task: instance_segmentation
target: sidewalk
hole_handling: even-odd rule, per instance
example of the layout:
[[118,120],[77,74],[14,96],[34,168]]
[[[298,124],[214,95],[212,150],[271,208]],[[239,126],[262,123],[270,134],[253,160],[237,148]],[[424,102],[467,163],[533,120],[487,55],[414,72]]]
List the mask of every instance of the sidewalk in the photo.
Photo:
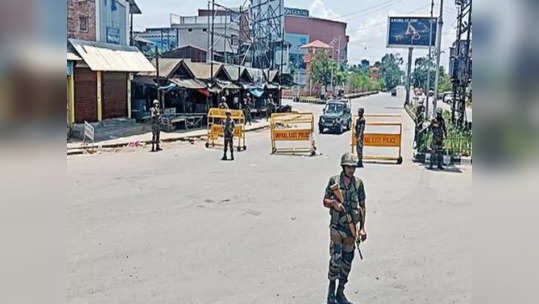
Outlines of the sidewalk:
[[[67,143],[68,155],[70,151],[81,150],[87,148],[95,148],[99,147],[106,148],[114,148],[139,143],[151,143],[152,133],[151,131],[143,134],[123,137],[107,140],[97,141],[93,144],[86,145],[86,148],[81,141]],[[165,132],[161,131],[160,138],[161,142],[171,142],[181,140],[186,140],[192,138],[199,138],[207,135],[207,129],[188,130],[179,130],[175,132]],[[253,131],[265,128],[269,126],[269,122],[264,119],[258,119],[260,120],[254,121],[252,125],[246,125],[246,132]]]

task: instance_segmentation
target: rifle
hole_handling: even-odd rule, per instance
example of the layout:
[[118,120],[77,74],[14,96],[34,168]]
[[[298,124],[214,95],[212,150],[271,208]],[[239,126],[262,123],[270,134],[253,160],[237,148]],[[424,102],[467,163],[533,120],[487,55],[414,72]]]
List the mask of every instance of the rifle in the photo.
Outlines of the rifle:
[[356,228],[353,222],[350,214],[346,209],[344,205],[344,195],[343,195],[339,185],[337,183],[331,186],[330,187],[330,188],[337,199],[342,205],[344,214],[345,214],[348,227],[352,236],[356,242],[356,246],[361,260],[363,260],[363,256],[361,250],[359,246],[361,241],[357,234]]

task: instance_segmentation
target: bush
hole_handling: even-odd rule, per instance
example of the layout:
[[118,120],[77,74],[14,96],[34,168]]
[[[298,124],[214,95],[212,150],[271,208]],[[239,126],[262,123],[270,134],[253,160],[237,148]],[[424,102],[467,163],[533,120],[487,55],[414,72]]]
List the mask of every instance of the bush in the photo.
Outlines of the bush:
[[[444,152],[445,152],[453,156],[472,156],[472,132],[456,128],[451,122],[450,115],[450,111],[445,111],[443,115],[446,122],[447,132],[447,137],[444,141]],[[418,150],[418,152],[428,152],[431,146],[432,140],[432,133],[427,130],[423,135],[423,141]]]

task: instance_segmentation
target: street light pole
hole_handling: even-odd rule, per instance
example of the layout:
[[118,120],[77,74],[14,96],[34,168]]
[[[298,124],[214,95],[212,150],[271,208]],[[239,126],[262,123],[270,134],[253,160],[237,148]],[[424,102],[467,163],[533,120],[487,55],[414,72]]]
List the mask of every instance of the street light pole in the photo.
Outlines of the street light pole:
[[430,18],[431,18],[429,22],[430,23],[429,36],[429,46],[428,51],[429,49],[428,58],[428,62],[427,83],[427,87],[426,91],[427,93],[426,98],[425,113],[425,117],[428,121],[429,117],[429,100],[430,82],[432,54],[432,22],[433,14],[434,0],[431,0],[431,7]]

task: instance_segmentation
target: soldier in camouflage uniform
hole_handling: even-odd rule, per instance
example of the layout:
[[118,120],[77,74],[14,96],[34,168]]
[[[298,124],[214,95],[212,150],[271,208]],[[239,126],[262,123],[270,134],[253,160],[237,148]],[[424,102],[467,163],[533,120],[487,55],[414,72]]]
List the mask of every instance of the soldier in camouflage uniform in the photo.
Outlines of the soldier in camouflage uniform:
[[[354,176],[354,174],[357,164],[356,156],[346,152],[341,158],[341,162],[342,172],[338,175],[331,177],[326,188],[323,200],[323,205],[330,210],[331,221],[330,226],[330,257],[328,278],[329,280],[329,287],[327,301],[328,304],[350,304],[343,292],[348,279],[349,274],[354,256],[355,245],[357,240],[353,238],[347,223],[345,212],[348,212],[356,229],[359,222],[359,232],[357,235],[360,240],[366,240],[365,223],[366,208],[365,201],[366,197],[364,187],[362,180]],[[344,200],[343,204],[337,200],[331,188],[333,184],[338,184],[343,194]],[[337,278],[339,282],[336,293],[335,292]]]
[[231,118],[231,112],[227,108],[226,113],[226,118],[224,122],[224,154],[221,160],[227,160],[227,149],[230,148],[231,160],[234,160],[233,151],[233,134],[235,126],[234,120],[232,119]]
[[416,108],[415,117],[416,115],[415,128],[415,133],[414,140],[416,144],[416,148],[417,148],[421,145],[421,141],[422,135],[421,131],[423,128],[424,119],[425,119],[424,115],[425,111],[425,107],[423,104],[423,100],[420,100],[417,107]]
[[442,108],[436,108],[436,117],[432,119],[429,128],[432,131],[433,135],[431,147],[431,158],[429,168],[432,168],[434,162],[436,157],[436,162],[439,169],[443,169],[442,163],[443,159],[442,157],[443,153],[443,143],[444,137],[447,137],[447,131],[445,121],[443,118],[442,113],[443,113]]
[[221,98],[221,102],[218,104],[218,108],[221,109],[228,109],[229,107],[226,101],[226,98],[224,96]]
[[364,108],[359,108],[358,113],[358,117],[356,121],[355,128],[355,134],[357,141],[356,145],[356,149],[358,160],[357,166],[359,167],[363,167],[362,159],[363,155],[363,146],[364,146],[363,142],[365,126],[366,120],[365,122],[364,113]]
[[152,152],[158,151],[162,150],[159,145],[160,139],[160,133],[161,113],[159,107],[159,103],[158,99],[153,101],[153,106],[150,110],[152,127]]

